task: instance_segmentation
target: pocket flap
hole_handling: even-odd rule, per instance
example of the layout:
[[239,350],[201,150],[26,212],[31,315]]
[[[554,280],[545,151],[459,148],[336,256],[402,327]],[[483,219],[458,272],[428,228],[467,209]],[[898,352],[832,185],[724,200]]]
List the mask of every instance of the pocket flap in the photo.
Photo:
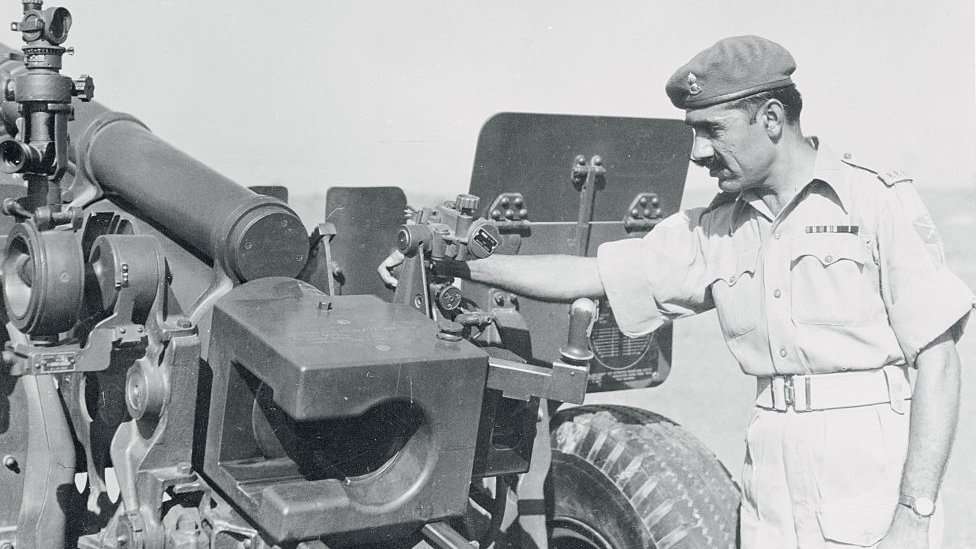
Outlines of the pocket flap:
[[865,547],[871,547],[878,543],[888,531],[894,512],[894,504],[887,504],[887,498],[876,497],[864,497],[836,502],[823,502],[817,515],[824,538],[831,541]]
[[824,234],[798,238],[794,242],[792,248],[792,258],[796,260],[804,256],[816,257],[825,267],[842,260],[850,260],[862,265],[866,263],[868,256],[868,247],[858,236],[846,234]]
[[753,275],[756,273],[759,254],[759,249],[754,250],[745,250],[737,253],[731,252],[723,254],[714,267],[712,280],[722,280],[730,286],[734,286],[741,278],[744,274]]

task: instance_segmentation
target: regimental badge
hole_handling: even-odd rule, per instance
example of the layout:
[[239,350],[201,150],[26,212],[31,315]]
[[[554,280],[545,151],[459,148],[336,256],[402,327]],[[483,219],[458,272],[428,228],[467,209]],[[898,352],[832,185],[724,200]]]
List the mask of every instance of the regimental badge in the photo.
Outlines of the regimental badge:
[[698,84],[698,80],[695,74],[690,72],[687,77],[688,90],[691,95],[695,95],[700,94],[702,90],[700,85]]

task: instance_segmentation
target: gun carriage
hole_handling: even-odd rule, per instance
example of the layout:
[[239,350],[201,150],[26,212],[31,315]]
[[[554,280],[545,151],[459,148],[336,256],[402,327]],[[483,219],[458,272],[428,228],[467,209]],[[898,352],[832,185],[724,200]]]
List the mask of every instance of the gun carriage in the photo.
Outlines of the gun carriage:
[[[641,410],[586,406],[555,412],[559,403],[582,403],[587,387],[604,390],[662,383],[670,366],[670,333],[633,342],[623,339],[604,304],[546,305],[477,285],[461,286],[439,267],[449,261],[500,253],[570,252],[590,255],[604,239],[642,234],[678,204],[686,163],[673,160],[688,139],[672,121],[501,114],[483,130],[471,193],[404,218],[406,200],[398,188],[330,189],[327,210],[344,212],[309,233],[278,189],[245,189],[157,137],[140,120],[93,103],[94,80],[59,74],[72,14],[25,0],[23,19],[14,25],[26,41],[22,51],[0,48],[2,210],[4,343],[0,376],[0,494],[0,548],[203,548],[433,546],[564,547],[725,547],[734,542],[735,489],[715,458],[668,421]],[[650,169],[668,183],[634,193],[645,181],[622,159],[650,144],[662,147],[664,159]],[[375,283],[375,265],[395,246],[405,258],[396,294]],[[578,188],[578,207],[557,204],[545,196],[553,165]],[[571,135],[586,135],[595,146],[579,159],[562,159]],[[385,213],[368,222],[355,212],[378,207]],[[503,170],[521,169],[526,179],[514,183]],[[607,172],[627,185],[606,186]]]

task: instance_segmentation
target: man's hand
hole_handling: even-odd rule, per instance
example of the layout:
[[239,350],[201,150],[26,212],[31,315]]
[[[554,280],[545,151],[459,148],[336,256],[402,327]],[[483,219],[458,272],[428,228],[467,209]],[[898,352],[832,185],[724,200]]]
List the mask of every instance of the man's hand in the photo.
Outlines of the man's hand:
[[398,281],[392,272],[394,268],[402,264],[404,260],[404,255],[398,250],[394,250],[381,263],[377,268],[377,271],[380,277],[387,286],[394,288],[398,286]]
[[878,545],[876,549],[929,549],[929,519],[918,516],[905,506],[899,505],[889,531]]

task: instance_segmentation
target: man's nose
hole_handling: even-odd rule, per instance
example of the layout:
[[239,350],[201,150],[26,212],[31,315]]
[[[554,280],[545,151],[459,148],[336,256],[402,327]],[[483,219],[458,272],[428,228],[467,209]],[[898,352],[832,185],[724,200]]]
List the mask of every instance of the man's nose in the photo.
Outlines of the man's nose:
[[690,156],[691,161],[699,165],[706,164],[714,155],[714,151],[709,140],[703,137],[700,137],[696,135],[693,142],[693,145]]

